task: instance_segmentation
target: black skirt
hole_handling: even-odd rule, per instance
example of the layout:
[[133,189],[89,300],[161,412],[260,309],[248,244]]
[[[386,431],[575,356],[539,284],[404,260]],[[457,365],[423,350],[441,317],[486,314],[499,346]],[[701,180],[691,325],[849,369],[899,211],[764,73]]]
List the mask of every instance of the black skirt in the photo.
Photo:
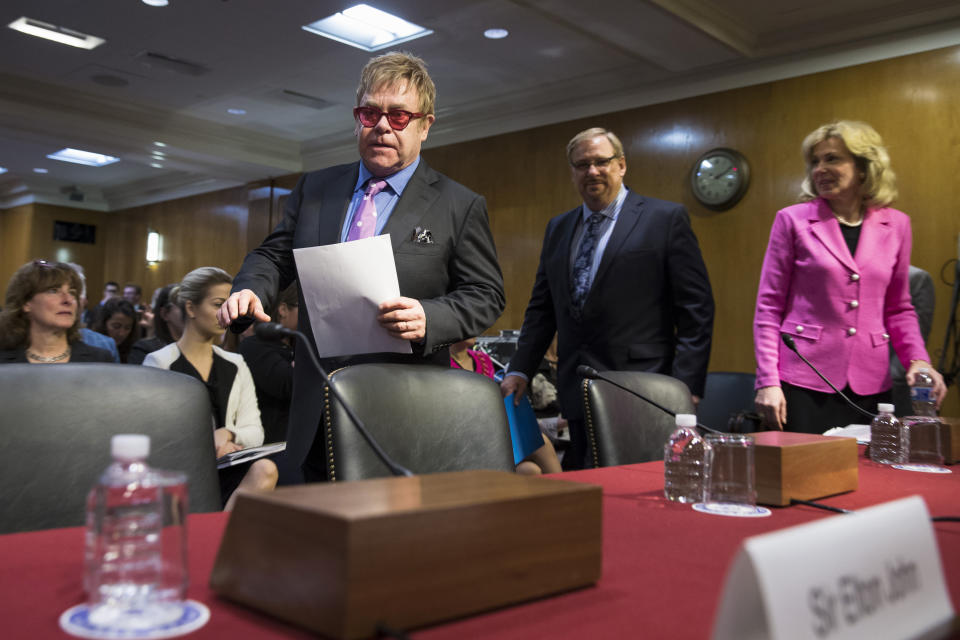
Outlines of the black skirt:
[[[870,418],[850,406],[837,393],[816,391],[782,382],[781,386],[787,403],[787,420],[785,431],[820,434],[833,427],[842,427],[851,424],[870,424]],[[877,413],[877,403],[892,403],[892,394],[890,390],[866,396],[857,395],[847,386],[842,392],[857,405],[871,413]]]

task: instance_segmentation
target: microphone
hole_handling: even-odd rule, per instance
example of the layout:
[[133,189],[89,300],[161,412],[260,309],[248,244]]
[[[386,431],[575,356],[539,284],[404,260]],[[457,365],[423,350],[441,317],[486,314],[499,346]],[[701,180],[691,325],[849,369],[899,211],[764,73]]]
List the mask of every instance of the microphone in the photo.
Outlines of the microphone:
[[[587,365],[579,365],[576,370],[577,375],[583,378],[602,380],[641,399],[671,416],[676,417],[677,413],[669,409],[650,399],[628,387],[624,386],[609,378],[604,376],[594,368]],[[722,433],[698,422],[696,425],[699,429],[713,433]]]
[[277,341],[285,337],[295,337],[299,332],[289,329],[278,323],[270,322],[256,324],[255,331],[256,336],[264,340],[271,341]]
[[314,354],[308,339],[304,334],[299,331],[289,329],[278,323],[268,322],[255,325],[255,334],[263,340],[274,341],[287,337],[299,338],[303,346],[302,350],[308,354],[312,362],[319,372],[323,380],[341,405],[359,432],[377,456],[391,472],[395,476],[413,477],[413,473],[408,469],[393,460],[381,447],[367,430],[363,423],[330,380]]
[[240,316],[232,321],[228,328],[233,334],[241,334],[248,329],[251,324],[253,324],[254,320],[252,316],[248,316]]
[[853,402],[844,394],[829,380],[811,363],[800,353],[792,336],[782,331],[781,338],[785,345],[793,352],[809,367],[832,389],[849,405],[872,420],[877,415],[864,409]]

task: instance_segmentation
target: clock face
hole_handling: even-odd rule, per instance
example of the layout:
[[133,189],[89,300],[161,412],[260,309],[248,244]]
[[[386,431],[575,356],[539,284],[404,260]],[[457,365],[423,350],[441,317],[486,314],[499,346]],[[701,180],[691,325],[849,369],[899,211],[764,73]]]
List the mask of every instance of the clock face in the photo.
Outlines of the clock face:
[[749,181],[749,170],[745,158],[737,152],[729,149],[714,149],[702,155],[694,165],[690,176],[692,189],[695,196],[703,205],[715,209],[727,209],[738,201],[745,192]]

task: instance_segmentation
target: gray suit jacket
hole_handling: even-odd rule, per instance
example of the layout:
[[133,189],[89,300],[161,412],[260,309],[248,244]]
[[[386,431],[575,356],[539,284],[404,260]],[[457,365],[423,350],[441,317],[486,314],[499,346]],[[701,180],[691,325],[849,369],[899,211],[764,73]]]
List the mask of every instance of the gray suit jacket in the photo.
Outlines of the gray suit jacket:
[[[448,345],[466,338],[480,335],[496,321],[505,306],[503,283],[483,197],[435,171],[422,160],[393,210],[383,232],[391,236],[401,295],[419,300],[426,313],[426,338],[422,345],[414,345],[413,355],[377,354],[325,360],[322,364],[326,370],[363,362],[414,362],[449,366]],[[359,173],[359,162],[304,174],[288,198],[281,223],[248,257],[234,280],[233,290],[252,289],[268,309],[273,307],[277,294],[297,278],[292,249],[337,243]],[[306,356],[298,356],[294,370],[294,385],[287,439],[287,471],[301,466],[315,440],[321,416],[322,380]],[[314,343],[310,321],[301,294],[299,328]],[[430,231],[433,244],[416,243],[416,228]]]

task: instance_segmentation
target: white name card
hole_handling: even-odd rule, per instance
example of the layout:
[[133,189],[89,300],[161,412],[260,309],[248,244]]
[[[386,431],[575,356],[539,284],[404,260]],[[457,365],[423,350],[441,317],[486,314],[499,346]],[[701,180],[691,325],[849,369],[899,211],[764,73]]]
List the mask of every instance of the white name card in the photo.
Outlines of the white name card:
[[713,630],[713,640],[764,638],[830,640],[874,638],[915,638],[938,637],[948,632],[954,613],[947,591],[934,532],[926,505],[921,497],[915,496],[860,510],[856,514],[836,516],[745,540],[728,574]]

